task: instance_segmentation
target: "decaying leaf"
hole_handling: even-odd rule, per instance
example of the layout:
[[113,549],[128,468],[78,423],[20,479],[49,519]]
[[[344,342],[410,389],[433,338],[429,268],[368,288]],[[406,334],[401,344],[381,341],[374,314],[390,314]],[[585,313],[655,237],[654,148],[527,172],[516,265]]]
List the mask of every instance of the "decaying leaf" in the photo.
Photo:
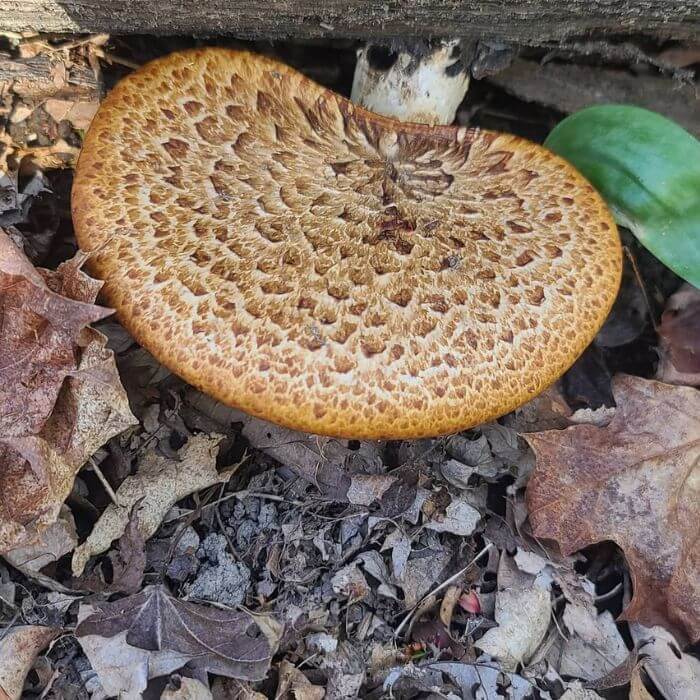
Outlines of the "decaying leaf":
[[35,269],[4,233],[0,231],[0,422],[0,462],[4,465],[0,475],[0,551],[6,551],[29,542],[57,518],[61,505],[71,490],[75,474],[85,462],[102,444],[134,423],[125,393],[119,381],[112,352],[106,349],[104,336],[87,325],[112,313],[92,303],[101,285],[80,271],[83,255],[63,264],[54,272]]
[[43,649],[60,634],[61,630],[53,627],[33,626],[29,625],[16,627],[3,632],[3,637],[0,641],[0,700],[19,700],[22,695],[22,689],[27,675],[39,653]]
[[681,652],[673,636],[666,630],[658,626],[650,629],[638,624],[631,624],[630,629],[632,636],[640,650],[640,655],[643,659],[645,673],[663,698],[667,700],[696,700],[700,686],[700,660],[691,654]]
[[112,571],[111,581],[106,582],[101,566],[95,568],[81,579],[75,582],[77,588],[91,591],[112,593],[116,592],[137,593],[140,589],[146,563],[145,539],[139,528],[139,520],[137,510],[139,506],[138,501],[133,507],[123,535],[119,538],[118,549],[112,549],[108,555]]
[[479,511],[467,502],[466,498],[456,497],[450,503],[447,507],[444,514],[434,518],[427,522],[425,526],[430,529],[440,532],[448,532],[465,537],[473,533],[481,518]]
[[297,473],[305,480],[315,485],[326,499],[366,506],[377,504],[382,515],[394,517],[406,511],[415,502],[416,488],[416,474],[410,470],[397,470],[392,474],[384,474],[381,455],[382,443],[366,441],[359,443],[359,449],[350,449],[347,440],[318,436],[288,429],[262,420],[227,407],[191,388],[185,398],[188,409],[207,419],[213,429],[223,430],[233,422],[242,424],[241,432],[252,448],[259,450]]
[[119,505],[109,504],[86,541],[75,550],[72,563],[73,572],[76,577],[81,575],[89,558],[107,550],[112,542],[124,533],[128,523],[131,510],[138,501],[138,528],[145,541],[154,534],[168,510],[179,500],[190,494],[214,484],[228,481],[233,470],[226,470],[219,473],[216,468],[216,457],[221,436],[200,434],[192,437],[178,453],[180,461],[174,461],[161,456],[154,448],[145,454],[135,475],[127,477],[116,492]]
[[42,573],[41,569],[57,560],[74,549],[78,542],[74,519],[69,507],[62,505],[57,520],[39,534],[31,544],[15,548],[3,554],[4,558],[17,569],[42,585],[56,591],[65,592],[69,589]]
[[[147,686],[149,679],[158,677],[172,673],[188,663],[190,657],[171,650],[144,650],[128,644],[126,640],[127,632],[123,631],[112,637],[106,637],[99,634],[88,634],[81,636],[78,640],[92,667],[96,673],[105,696],[129,700],[139,700]],[[96,613],[95,608],[81,603],[78,614],[79,622]]]
[[404,605],[406,609],[410,609],[417,605],[422,598],[433,588],[436,581],[440,581],[442,573],[455,556],[455,552],[447,542],[440,547],[425,549],[414,552],[405,563],[399,582],[404,594]]
[[177,676],[171,679],[168,685],[161,695],[160,700],[212,700],[212,693],[205,685],[198,680],[186,677]]
[[261,420],[237,410],[229,408],[193,388],[186,393],[185,401],[195,410],[224,428],[234,422],[242,424],[241,431],[252,447],[261,451],[282,464],[293,469],[310,481],[315,481],[319,466],[326,463],[343,465],[351,461],[360,461],[375,469],[371,470],[376,472],[382,463],[379,451],[380,444],[368,441],[361,443],[359,451],[348,449],[347,440],[324,437],[292,430]]
[[567,685],[567,689],[560,698],[560,700],[602,700],[602,696],[593,690],[585,688],[580,681],[575,681]]
[[659,349],[660,360],[657,372],[657,378],[667,383],[700,386],[700,290],[690,284],[686,284],[669,298],[663,314],[659,331],[660,344]]
[[148,586],[142,592],[114,602],[102,604],[95,613],[80,622],[75,632],[80,642],[85,636],[111,639],[123,634],[125,642],[138,650],[176,654],[185,659],[182,664],[189,662],[208,672],[245,680],[260,680],[265,677],[270,661],[272,651],[266,637],[249,614],[181,601],[171,596],[163,586]]
[[653,700],[653,696],[651,694],[646,688],[641,676],[643,668],[637,667],[633,673],[631,678],[629,700]]
[[76,130],[87,130],[99,106],[98,102],[68,100],[51,98],[47,100],[43,105],[44,110],[57,122],[68,120]]
[[[435,688],[439,688],[443,697],[479,698],[485,700],[526,700],[532,697],[533,687],[530,681],[517,674],[504,672],[498,664],[479,658],[476,663],[442,662],[423,664],[418,666],[408,665],[392,668],[386,676],[383,687],[385,691],[393,692],[394,696],[403,697],[402,690],[413,691],[408,696],[413,697],[417,691],[431,693]],[[544,698],[550,695],[540,694]]]
[[530,482],[527,494],[530,516],[536,536],[558,540],[565,555],[602,540],[612,540],[622,548],[629,563],[635,594],[623,617],[650,625],[658,623],[675,630],[685,640],[700,639],[700,554],[697,547],[700,524],[700,393],[690,387],[678,387],[620,374],[614,381],[617,410],[612,421],[604,429],[584,424],[564,430],[529,434],[526,438],[537,455],[537,467]]
[[575,603],[568,603],[563,613],[563,622],[569,634],[567,639],[560,639],[550,658],[558,663],[557,670],[563,675],[580,678],[589,681],[596,681],[612,671],[628,658],[628,650],[609,610],[597,615],[594,605],[586,606]]
[[323,700],[326,693],[323,687],[312,684],[304,674],[288,661],[284,660],[280,665],[279,672],[279,685],[275,696],[275,700]]
[[352,601],[360,600],[369,595],[371,590],[366,579],[358,567],[358,563],[354,562],[338,570],[331,579],[331,584],[333,591],[337,594],[348,597]]
[[504,553],[501,557],[498,572],[498,591],[496,597],[495,618],[498,626],[489,630],[475,644],[485,653],[499,660],[505,670],[512,671],[521,663],[527,662],[542,641],[548,629],[551,615],[550,592],[537,585],[535,577],[520,571],[510,557]]

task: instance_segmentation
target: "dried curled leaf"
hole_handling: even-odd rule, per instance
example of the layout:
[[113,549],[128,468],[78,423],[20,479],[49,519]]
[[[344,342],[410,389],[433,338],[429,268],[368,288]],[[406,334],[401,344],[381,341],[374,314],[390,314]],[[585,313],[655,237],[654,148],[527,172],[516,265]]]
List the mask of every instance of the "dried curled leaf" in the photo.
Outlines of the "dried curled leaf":
[[0,640],[0,700],[19,700],[22,696],[22,690],[26,676],[40,651],[44,648],[60,634],[60,628],[27,625],[17,627],[4,631],[2,640]]
[[71,490],[75,474],[90,456],[109,439],[135,423],[117,373],[112,352],[106,348],[106,337],[87,326],[112,312],[93,303],[101,284],[81,272],[83,255],[63,264],[54,272],[35,269],[4,232],[0,233],[0,429],[0,552],[28,543],[57,518],[61,505]]
[[189,662],[208,672],[244,680],[262,680],[266,675],[272,652],[269,642],[253,617],[248,614],[177,600],[162,586],[148,586],[142,592],[114,602],[102,604],[96,612],[80,622],[75,632],[78,639],[88,636],[112,638],[125,633],[125,642],[134,648],[155,652],[167,651],[183,656],[183,664]]
[[70,590],[52,578],[42,573],[41,569],[57,561],[64,555],[73,550],[77,546],[78,540],[74,518],[68,506],[63,505],[55,522],[44,530],[28,545],[15,548],[3,554],[3,558],[24,574],[41,585],[50,589],[66,593]]
[[700,393],[690,387],[678,387],[620,374],[613,383],[617,409],[611,422],[604,428],[586,425],[525,435],[537,455],[537,467],[530,481],[527,496],[530,516],[536,536],[558,540],[565,555],[602,540],[613,540],[623,549],[630,568],[635,594],[624,614],[625,619],[638,621],[647,626],[661,624],[675,631],[681,638],[692,640],[700,639],[700,560],[697,547],[700,523]]
[[286,659],[280,664],[279,675],[279,683],[275,697],[275,700],[323,700],[326,694],[324,688],[311,683],[305,675]]
[[112,574],[111,580],[107,581],[102,567],[99,563],[91,571],[75,582],[76,588],[97,592],[104,592],[111,593],[120,592],[132,594],[140,590],[146,564],[145,540],[139,528],[138,509],[138,501],[133,507],[123,535],[119,538],[118,549],[112,549],[107,556]]
[[118,506],[110,504],[100,518],[86,541],[75,550],[72,562],[74,576],[80,576],[91,556],[107,551],[113,541],[123,535],[127,527],[132,510],[138,502],[138,529],[145,541],[154,534],[168,510],[179,500],[190,494],[214,484],[228,481],[233,471],[216,472],[216,457],[221,436],[208,436],[201,434],[193,436],[179,452],[180,461],[173,461],[161,456],[154,449],[146,454],[139,465],[137,473],[126,478],[117,491]]

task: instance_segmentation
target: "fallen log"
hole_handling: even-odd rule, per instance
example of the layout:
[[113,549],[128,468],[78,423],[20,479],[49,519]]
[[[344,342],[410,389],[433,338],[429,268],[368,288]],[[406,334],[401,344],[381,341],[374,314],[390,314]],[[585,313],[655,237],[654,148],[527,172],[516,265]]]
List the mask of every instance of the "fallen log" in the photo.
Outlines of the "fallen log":
[[464,0],[394,0],[387,2],[360,0],[277,0],[272,5],[254,0],[201,0],[194,2],[163,0],[0,0],[0,28],[6,31],[81,32],[106,32],[114,34],[197,35],[232,35],[251,38],[284,38],[355,37],[367,39],[394,37],[473,37],[493,39],[527,45],[538,45],[571,37],[642,34],[663,38],[692,39],[700,34],[700,4],[695,0],[609,0],[593,3],[587,0],[486,0],[479,2]]

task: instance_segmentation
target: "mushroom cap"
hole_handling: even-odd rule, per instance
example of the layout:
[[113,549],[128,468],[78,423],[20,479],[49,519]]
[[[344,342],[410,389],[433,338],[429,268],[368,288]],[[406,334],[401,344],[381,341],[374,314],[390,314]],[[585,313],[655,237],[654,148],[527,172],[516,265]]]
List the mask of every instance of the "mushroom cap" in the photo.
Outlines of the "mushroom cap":
[[600,196],[569,164],[540,146],[514,136],[476,129],[403,123],[368,112],[275,60],[244,52],[212,48],[175,53],[149,63],[120,82],[103,101],[85,139],[73,186],[73,215],[79,247],[92,253],[88,268],[105,282],[103,293],[130,334],[169,369],[214,398],[259,417],[307,432],[354,438],[411,438],[457,432],[509,412],[544,390],[576,360],[603,323],[618,291],[622,253],[615,223]]

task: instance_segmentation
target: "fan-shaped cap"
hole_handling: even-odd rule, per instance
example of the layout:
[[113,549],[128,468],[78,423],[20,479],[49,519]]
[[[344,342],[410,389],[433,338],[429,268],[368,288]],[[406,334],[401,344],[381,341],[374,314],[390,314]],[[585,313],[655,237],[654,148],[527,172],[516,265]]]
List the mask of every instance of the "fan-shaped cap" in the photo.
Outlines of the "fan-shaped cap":
[[274,60],[242,52],[206,48],[174,54],[148,64],[125,79],[104,100],[84,141],[73,188],[73,214],[79,246],[92,253],[91,270],[105,282],[104,295],[133,336],[174,372],[217,399],[268,420],[310,432],[357,438],[410,438],[458,431],[508,412],[542,391],[569,367],[595,335],[616,296],[621,269],[621,251],[616,227],[600,196],[571,166],[545,149],[517,137],[480,130],[401,123],[364,110]]

